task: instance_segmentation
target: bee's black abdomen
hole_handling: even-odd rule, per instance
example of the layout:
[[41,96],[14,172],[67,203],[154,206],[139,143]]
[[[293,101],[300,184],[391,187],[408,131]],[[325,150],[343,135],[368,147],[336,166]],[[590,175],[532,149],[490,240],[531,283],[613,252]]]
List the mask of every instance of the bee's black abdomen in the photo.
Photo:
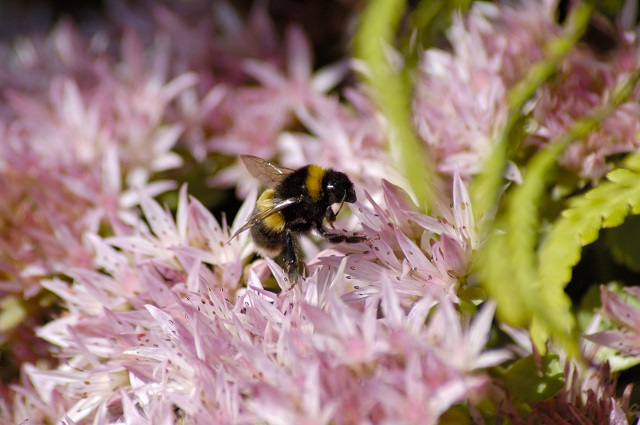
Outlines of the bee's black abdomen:
[[276,257],[281,253],[284,245],[284,232],[271,232],[262,222],[250,228],[251,236],[257,249],[260,253],[269,257]]

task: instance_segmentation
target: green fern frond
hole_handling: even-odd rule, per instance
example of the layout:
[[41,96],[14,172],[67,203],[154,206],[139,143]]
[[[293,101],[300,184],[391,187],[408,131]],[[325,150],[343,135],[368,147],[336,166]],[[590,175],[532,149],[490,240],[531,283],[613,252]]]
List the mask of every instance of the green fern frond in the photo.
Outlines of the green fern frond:
[[375,100],[388,119],[390,150],[399,170],[402,170],[419,202],[424,211],[428,211],[431,203],[436,197],[434,166],[424,152],[424,148],[419,142],[414,130],[411,118],[411,95],[410,76],[412,69],[394,69],[387,58],[388,47],[394,47],[394,39],[406,6],[404,0],[371,0],[361,16],[354,42],[355,55],[369,67],[366,75],[373,90]]
[[[569,353],[577,354],[577,342],[571,335],[576,322],[571,312],[571,302],[563,290],[571,275],[571,268],[579,260],[582,246],[596,239],[600,228],[616,226],[622,223],[630,208],[633,213],[640,208],[640,188],[634,192],[633,187],[640,187],[640,154],[632,155],[624,161],[631,169],[618,169],[608,175],[610,182],[574,200],[571,204],[573,208],[566,211],[537,254],[539,219],[538,207],[546,190],[546,185],[557,158],[570,142],[584,138],[622,103],[628,101],[630,93],[640,77],[640,72],[635,72],[613,89],[608,103],[604,105],[591,116],[578,121],[562,138],[551,143],[547,148],[536,153],[528,164],[523,184],[515,188],[508,194],[504,211],[497,221],[496,228],[504,230],[506,235],[492,237],[481,255],[482,262],[481,274],[486,290],[498,300],[498,313],[502,319],[514,325],[530,325],[532,337],[539,351],[544,352],[546,340],[551,336],[564,345]],[[568,233],[575,240],[573,244],[562,244]],[[544,250],[550,242],[553,249],[547,254]],[[618,197],[612,196],[617,190],[622,192]],[[564,262],[561,268],[555,260]]]
[[[537,329],[551,329],[557,334],[559,328],[571,328],[571,315],[566,314],[566,303],[562,297],[553,304],[551,311],[539,307],[537,291],[534,285],[537,280],[535,249],[537,243],[538,213],[539,200],[544,192],[544,177],[557,156],[569,140],[554,144],[539,153],[532,159],[525,182],[508,198],[506,212],[498,219],[494,228],[506,230],[506,235],[494,234],[479,255],[479,270],[483,285],[487,292],[497,300],[499,317],[509,324],[523,326],[531,325],[535,317],[539,317]],[[497,145],[484,166],[483,171],[472,188],[474,210],[480,217],[493,207],[497,201],[502,176],[508,157],[507,153],[520,141],[511,137],[521,118],[521,111],[525,103],[533,94],[555,71],[562,58],[569,53],[587,26],[592,8],[584,3],[575,8],[563,35],[548,47],[549,57],[532,68],[528,76],[509,93],[510,113]],[[561,319],[556,327],[553,318],[557,316],[559,311]]]
[[[606,175],[609,181],[579,197],[574,199],[570,204],[570,208],[563,212],[562,216],[553,227],[541,246],[539,253],[540,279],[548,285],[563,287],[570,281],[573,266],[579,261],[582,247],[596,240],[601,229],[620,225],[629,213],[634,214],[640,214],[640,172],[624,169],[617,169]],[[640,160],[640,154],[634,154],[634,161]]]
[[[640,173],[640,152],[627,156],[623,163],[623,167],[609,173],[606,177],[609,181],[570,201],[569,208],[562,213],[562,217],[554,223],[546,238],[541,245],[538,253],[539,273],[541,284],[548,287],[564,287],[571,278],[572,268],[580,259],[582,247],[596,240],[601,228],[613,227],[621,225],[628,213],[640,214],[640,189],[637,184]],[[640,79],[640,70],[637,70],[613,89],[610,98],[610,103],[597,112],[591,120],[585,121],[573,131],[585,133],[593,124],[601,121],[613,111],[615,107],[627,101],[633,89]]]
[[536,249],[538,242],[538,229],[540,225],[538,206],[546,190],[546,183],[549,171],[555,165],[555,160],[570,140],[574,140],[572,136],[568,136],[537,153],[530,162],[527,173],[522,185],[513,189],[507,198],[505,211],[499,220],[496,227],[505,230],[505,235],[493,235],[484,251],[483,266],[480,270],[485,288],[498,302],[498,313],[501,319],[513,325],[531,326],[534,320],[536,324],[532,329],[532,334],[538,342],[538,349],[543,352],[546,336],[553,335],[572,352],[576,349],[570,337],[570,331],[574,326],[574,319],[570,312],[570,301],[563,291],[563,287],[556,287],[538,284]]
[[[556,159],[570,141],[575,140],[573,131],[568,136],[537,153],[532,159],[527,169],[527,174],[522,185],[514,189],[508,200],[506,212],[507,228],[514,265],[519,271],[514,275],[518,278],[515,283],[520,289],[525,311],[529,312],[533,321],[531,333],[539,351],[543,353],[548,335],[552,335],[567,348],[569,352],[576,352],[577,345],[572,341],[570,333],[576,324],[571,313],[571,302],[561,287],[548,285],[538,279],[536,252],[540,222],[538,208],[547,188],[546,184],[551,169],[555,166]],[[597,125],[593,121],[591,126],[580,126],[583,132]]]

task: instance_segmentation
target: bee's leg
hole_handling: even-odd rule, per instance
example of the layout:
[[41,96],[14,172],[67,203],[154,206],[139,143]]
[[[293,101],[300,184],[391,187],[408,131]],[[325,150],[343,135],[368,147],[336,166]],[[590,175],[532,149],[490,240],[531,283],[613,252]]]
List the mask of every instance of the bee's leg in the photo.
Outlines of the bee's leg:
[[287,272],[291,284],[295,284],[297,282],[298,274],[298,266],[297,249],[295,239],[291,231],[286,229],[284,239],[284,245],[282,253],[286,272]]
[[325,239],[332,243],[344,243],[342,242],[351,243],[359,243],[364,242],[370,240],[370,238],[363,236],[353,236],[335,233],[331,233],[320,224],[317,224],[316,227],[320,235]]

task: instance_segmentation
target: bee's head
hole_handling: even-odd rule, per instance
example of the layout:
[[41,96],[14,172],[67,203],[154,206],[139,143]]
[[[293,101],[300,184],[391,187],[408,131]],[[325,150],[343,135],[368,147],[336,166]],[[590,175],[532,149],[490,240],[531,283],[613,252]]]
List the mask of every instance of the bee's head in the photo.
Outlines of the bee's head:
[[330,205],[343,202],[352,203],[357,200],[353,184],[346,174],[332,170],[328,170],[323,179],[323,187],[326,198],[329,204]]

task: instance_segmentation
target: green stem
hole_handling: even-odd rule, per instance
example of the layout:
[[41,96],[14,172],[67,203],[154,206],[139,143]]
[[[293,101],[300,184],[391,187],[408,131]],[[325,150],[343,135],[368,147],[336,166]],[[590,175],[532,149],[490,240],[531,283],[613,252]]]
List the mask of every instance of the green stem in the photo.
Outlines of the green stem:
[[374,93],[375,100],[388,121],[390,151],[398,169],[403,172],[422,209],[428,211],[430,204],[436,195],[433,167],[414,131],[412,120],[410,79],[408,70],[394,69],[385,52],[385,48],[392,49],[394,38],[406,4],[405,0],[371,0],[362,14],[355,40],[355,55],[369,67],[367,76]]

